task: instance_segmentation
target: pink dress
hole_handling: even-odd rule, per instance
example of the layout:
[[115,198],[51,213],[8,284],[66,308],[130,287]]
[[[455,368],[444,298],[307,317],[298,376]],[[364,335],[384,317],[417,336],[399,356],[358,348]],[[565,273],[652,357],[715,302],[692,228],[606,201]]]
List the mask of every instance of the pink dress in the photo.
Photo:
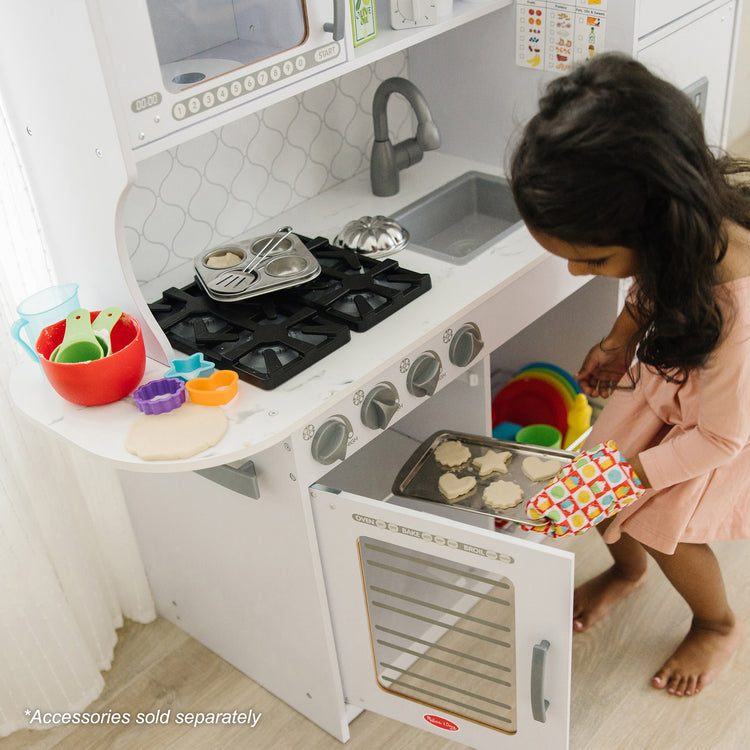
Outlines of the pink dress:
[[[678,542],[696,543],[750,537],[750,276],[729,282],[723,286],[733,295],[735,309],[730,313],[724,304],[728,331],[704,368],[691,374],[684,385],[671,384],[646,367],[641,367],[641,376],[635,390],[616,390],[596,421],[587,443],[590,448],[606,439],[612,439],[626,458],[638,455],[652,487],[637,501],[614,517],[603,536],[607,543],[615,542],[623,531],[647,546],[668,554],[673,553]],[[627,375],[619,385],[630,384]]]

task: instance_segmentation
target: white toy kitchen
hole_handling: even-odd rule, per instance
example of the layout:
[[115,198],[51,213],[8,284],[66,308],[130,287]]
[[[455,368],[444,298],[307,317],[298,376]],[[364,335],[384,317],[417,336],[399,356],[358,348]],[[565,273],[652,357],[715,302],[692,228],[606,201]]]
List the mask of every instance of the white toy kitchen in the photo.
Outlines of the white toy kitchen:
[[[724,146],[739,2],[715,0],[579,0],[553,3],[540,0],[374,0],[377,35],[366,13],[353,25],[353,9],[370,4],[337,0],[241,1],[186,4],[168,0],[31,0],[6,7],[0,57],[0,86],[60,281],[76,281],[91,308],[116,304],[139,319],[148,351],[144,383],[162,377],[171,359],[209,350],[240,372],[239,395],[223,408],[229,427],[219,443],[188,458],[144,460],[125,449],[124,438],[139,413],[132,398],[97,407],[75,406],[56,395],[32,361],[17,368],[10,385],[17,407],[38,424],[117,467],[159,612],[344,743],[359,711],[374,711],[473,747],[568,747],[573,556],[513,526],[498,529],[493,516],[393,494],[394,477],[420,444],[439,430],[490,436],[492,395],[498,383],[528,362],[546,359],[574,372],[591,343],[606,333],[619,308],[617,284],[568,276],[563,263],[543,252],[517,221],[457,261],[413,240],[396,254],[356,266],[355,302],[317,319],[325,280],[350,278],[332,241],[347,223],[362,216],[397,216],[435,190],[476,175],[493,183],[502,176],[505,150],[520,124],[532,113],[542,82],[557,71],[529,41],[527,16],[541,20],[539,40],[558,11],[583,20],[589,45],[628,51],[692,93],[713,143]],[[285,346],[252,347],[225,330],[233,319],[206,320],[205,290],[195,278],[194,258],[215,248],[270,235],[289,226],[322,261],[319,275],[295,306],[274,292],[234,304],[264,320],[293,319]],[[375,92],[391,77],[416,84],[440,133],[440,145],[399,170],[394,194],[374,196],[369,170]],[[414,136],[413,102],[393,95],[387,111],[390,142],[404,142]],[[372,322],[370,276],[391,305]],[[183,324],[185,308],[201,328]]]

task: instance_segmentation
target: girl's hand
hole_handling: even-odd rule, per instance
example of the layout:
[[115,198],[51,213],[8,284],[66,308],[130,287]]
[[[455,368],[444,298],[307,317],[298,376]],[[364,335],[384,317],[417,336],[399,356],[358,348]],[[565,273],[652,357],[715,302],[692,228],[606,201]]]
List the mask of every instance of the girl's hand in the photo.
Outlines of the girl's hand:
[[580,370],[575,376],[585,394],[592,397],[608,398],[628,369],[627,345],[606,345],[605,340],[594,346],[588,353]]

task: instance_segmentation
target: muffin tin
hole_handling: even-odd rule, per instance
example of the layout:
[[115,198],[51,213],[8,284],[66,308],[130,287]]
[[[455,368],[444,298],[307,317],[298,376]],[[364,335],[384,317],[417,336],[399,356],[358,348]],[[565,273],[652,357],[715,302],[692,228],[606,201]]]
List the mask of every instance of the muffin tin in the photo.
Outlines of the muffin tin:
[[[449,505],[500,519],[533,526],[546,524],[546,519],[529,519],[524,511],[526,503],[542,490],[552,479],[533,482],[521,470],[522,461],[529,456],[560,459],[560,468],[577,457],[577,453],[450,431],[441,431],[434,434],[422,443],[402,467],[395,479],[392,489],[394,495]],[[485,505],[482,497],[485,487],[498,479],[517,483],[523,489],[523,500],[515,507],[496,512]],[[473,476],[478,484],[472,492],[452,502],[443,496],[438,487],[439,477],[446,472],[452,472],[459,477]],[[434,454],[437,447],[445,441],[459,441],[469,449],[471,457],[466,463],[454,468],[448,468],[438,463]],[[511,452],[512,456],[507,465],[508,474],[495,473],[480,478],[478,468],[473,465],[473,459],[485,454],[487,450]]]
[[275,233],[212,248],[196,257],[194,263],[198,281],[212,299],[225,302],[244,300],[255,296],[304,283],[318,276],[321,270],[320,264],[297,235],[292,233],[290,228],[284,228]]

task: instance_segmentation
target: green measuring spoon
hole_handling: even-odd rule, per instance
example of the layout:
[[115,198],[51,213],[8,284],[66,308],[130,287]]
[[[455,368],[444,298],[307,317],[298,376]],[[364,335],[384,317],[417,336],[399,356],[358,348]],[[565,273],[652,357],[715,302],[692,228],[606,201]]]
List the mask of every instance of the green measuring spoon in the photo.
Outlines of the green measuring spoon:
[[111,352],[111,331],[122,315],[122,310],[115,306],[111,306],[102,310],[94,320],[91,326],[98,342],[103,350],[103,356],[108,356]]
[[63,341],[52,353],[49,360],[61,363],[76,363],[99,359],[104,356],[104,350],[95,336],[91,326],[90,314],[88,310],[80,308],[71,312],[66,319],[66,326]]

